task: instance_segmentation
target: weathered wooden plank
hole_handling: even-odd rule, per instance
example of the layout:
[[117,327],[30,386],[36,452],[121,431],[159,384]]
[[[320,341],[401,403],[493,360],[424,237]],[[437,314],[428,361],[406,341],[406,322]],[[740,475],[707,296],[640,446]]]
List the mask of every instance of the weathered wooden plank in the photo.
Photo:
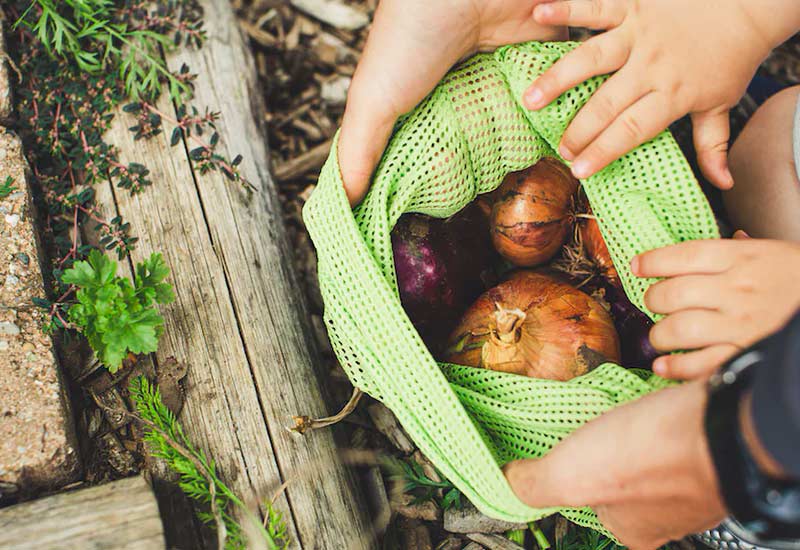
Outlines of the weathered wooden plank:
[[294,272],[276,190],[269,172],[265,129],[258,125],[264,109],[251,54],[238,28],[229,3],[224,0],[202,0],[208,35],[207,45],[198,51],[184,50],[167,61],[174,70],[186,62],[197,75],[194,104],[201,108],[210,107],[222,115],[217,127],[221,135],[220,152],[230,157],[243,154],[242,173],[259,189],[255,193],[228,181],[220,173],[194,174],[205,211],[207,226],[223,267],[269,429],[272,443],[283,477],[290,480],[287,492],[304,548],[355,548],[366,544],[370,533],[351,473],[342,465],[330,431],[315,432],[303,438],[284,430],[290,414],[328,414],[323,395],[324,374],[319,357],[303,295]]
[[121,550],[156,550],[165,548],[161,519],[155,498],[147,482],[141,477],[134,477],[93,487],[60,494],[5,508],[0,510],[0,548],[11,550],[33,549],[42,550],[56,549],[63,550],[110,549]]
[[[215,539],[209,529],[203,529],[202,524],[196,516],[194,503],[177,486],[179,475],[170,469],[164,461],[151,456],[145,463],[149,474],[162,516],[167,519],[164,525],[164,535],[169,548],[187,550],[213,546]],[[123,193],[127,191],[113,188],[109,181],[94,185],[96,209],[103,219],[110,220],[119,214],[114,193]],[[92,229],[92,225],[88,224],[84,228],[83,235],[87,242],[95,246],[100,246],[98,235]],[[155,357],[149,355],[140,360],[146,365],[144,369],[158,372],[158,367],[155,363]],[[133,273],[131,261],[123,261],[119,273],[131,277]]]
[[[223,477],[243,501],[254,506],[271,495],[282,482],[242,341],[227,285],[223,266],[209,234],[185,149],[169,145],[169,131],[149,140],[135,141],[129,129],[131,120],[120,108],[106,138],[119,147],[121,162],[140,162],[150,169],[153,186],[134,196],[122,189],[114,189],[117,209],[140,240],[130,257],[134,263],[144,260],[153,252],[161,252],[171,269],[170,281],[175,287],[176,302],[161,308],[165,318],[165,329],[155,356],[158,363],[172,356],[191,365],[185,381],[186,395],[181,421],[190,439],[214,458]],[[287,501],[283,498],[276,505],[289,519],[289,532],[295,534]],[[162,97],[156,106],[169,113],[173,107],[167,97]]]

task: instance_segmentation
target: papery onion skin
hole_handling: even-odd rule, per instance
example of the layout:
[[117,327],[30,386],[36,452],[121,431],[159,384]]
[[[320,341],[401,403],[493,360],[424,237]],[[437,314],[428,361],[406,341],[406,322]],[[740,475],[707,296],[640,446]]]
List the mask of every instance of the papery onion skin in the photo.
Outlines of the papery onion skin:
[[[581,218],[578,224],[578,228],[579,238],[585,254],[588,259],[594,264],[602,277],[611,284],[618,288],[622,288],[621,281],[617,270],[613,263],[608,247],[600,231],[599,225],[596,219],[592,217]],[[589,213],[591,216],[591,209]]]
[[444,360],[452,363],[507,372],[538,378],[565,381],[584,374],[605,362],[619,362],[619,340],[610,315],[598,302],[583,292],[551,276],[533,271],[517,271],[506,281],[484,293],[467,311],[450,337]]
[[489,241],[487,219],[478,207],[469,206],[446,221],[416,214],[408,214],[401,217],[391,233],[395,270],[401,302],[410,319],[428,346],[433,349],[445,339],[461,314],[472,301],[489,286],[494,283],[492,261],[494,255]]
[[490,223],[493,243],[497,251],[507,260],[520,267],[531,267],[543,264],[552,258],[566,241],[574,222],[574,215],[572,211],[573,197],[579,185],[566,166],[554,158],[545,157],[528,169],[508,174],[498,189],[491,194],[494,199]]

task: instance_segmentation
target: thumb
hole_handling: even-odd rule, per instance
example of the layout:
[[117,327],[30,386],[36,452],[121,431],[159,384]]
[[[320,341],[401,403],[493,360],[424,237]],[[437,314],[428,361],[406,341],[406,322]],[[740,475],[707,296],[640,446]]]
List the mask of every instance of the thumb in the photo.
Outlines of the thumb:
[[733,178],[729,170],[727,161],[728,143],[730,136],[730,128],[727,109],[723,112],[716,112],[710,111],[692,114],[694,140],[699,166],[703,173],[710,182],[720,189],[727,190],[734,186]]
[[580,496],[575,494],[572,481],[565,473],[573,471],[569,464],[558,463],[558,459],[554,460],[549,455],[539,459],[524,459],[511,462],[506,465],[503,470],[507,480],[514,493],[523,503],[534,508],[567,507],[576,507],[585,505]]
[[387,108],[387,104],[376,101],[373,94],[361,94],[360,89],[361,84],[356,73],[350,89],[338,143],[338,159],[345,191],[352,207],[358,204],[367,193],[372,175],[388,142],[397,115]]

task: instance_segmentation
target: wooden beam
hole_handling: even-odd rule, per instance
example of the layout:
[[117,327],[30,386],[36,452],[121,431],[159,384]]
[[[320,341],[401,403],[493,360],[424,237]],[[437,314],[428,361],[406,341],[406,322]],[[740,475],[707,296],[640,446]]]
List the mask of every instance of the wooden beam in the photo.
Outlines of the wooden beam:
[[[216,173],[195,173],[186,153],[197,145],[191,141],[170,147],[172,124],[165,120],[164,133],[150,140],[133,141],[130,116],[119,110],[106,138],[120,148],[120,162],[139,162],[150,168],[153,185],[137,195],[109,186],[98,188],[97,200],[112,218],[115,211],[131,224],[132,233],[140,239],[130,258],[138,263],[154,252],[164,253],[176,294],[176,302],[162,308],[166,325],[155,359],[156,367],[170,355],[191,365],[185,382],[186,398],[180,420],[189,438],[216,461],[221,476],[245,503],[255,507],[269,500],[285,480],[289,484],[274,506],[284,513],[294,548],[372,548],[370,529],[353,475],[341,462],[330,430],[301,437],[286,431],[292,414],[326,415],[329,411],[322,388],[327,373],[322,369],[302,292],[294,272],[277,193],[269,173],[264,129],[257,124],[264,110],[251,56],[227,1],[202,0],[208,37],[205,47],[168,57],[169,66],[177,68],[185,61],[197,75],[193,104],[202,110],[208,107],[223,114],[217,125],[220,136],[219,152],[230,157],[243,154],[242,173],[256,188],[255,192]],[[176,109],[164,96],[155,105],[163,113],[174,118]]]
[[139,476],[52,496],[6,508],[0,510],[0,548],[7,550],[37,549],[82,550],[89,548],[113,548],[119,550],[156,550],[166,548],[157,502],[147,482]]

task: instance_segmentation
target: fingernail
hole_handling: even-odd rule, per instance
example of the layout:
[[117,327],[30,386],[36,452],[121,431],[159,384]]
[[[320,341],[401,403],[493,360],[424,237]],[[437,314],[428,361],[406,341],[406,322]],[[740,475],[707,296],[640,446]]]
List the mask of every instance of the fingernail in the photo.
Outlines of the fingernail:
[[725,179],[726,189],[731,189],[734,185],[734,180],[732,175],[729,169],[726,166],[725,170],[725,174],[724,172]]
[[590,163],[584,160],[579,160],[573,164],[571,169],[573,174],[576,178],[581,179],[589,177],[592,173]]
[[665,377],[668,373],[667,365],[667,361],[665,357],[662,357],[655,360],[652,367],[653,372],[658,376]]
[[638,256],[634,256],[630,263],[631,272],[636,276],[638,277],[639,275],[639,265],[640,261]]
[[536,6],[534,10],[534,19],[538,19],[545,18],[553,14],[553,9],[551,5],[547,4],[541,4]]
[[544,96],[543,92],[539,88],[532,87],[527,91],[525,95],[525,99],[526,107],[530,109],[534,109],[538,107]]
[[574,155],[566,146],[562,144],[559,148],[559,152],[564,159],[568,161],[572,161],[574,159]]

